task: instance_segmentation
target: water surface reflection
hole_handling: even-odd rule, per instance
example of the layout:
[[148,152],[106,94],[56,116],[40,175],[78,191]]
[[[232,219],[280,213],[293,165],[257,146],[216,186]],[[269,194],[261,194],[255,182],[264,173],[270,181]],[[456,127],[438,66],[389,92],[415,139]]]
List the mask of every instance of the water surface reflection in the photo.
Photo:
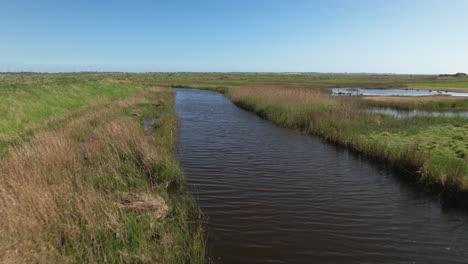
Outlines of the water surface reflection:
[[468,233],[468,222],[465,216],[457,211],[443,211],[436,198],[415,191],[409,184],[401,183],[385,169],[342,149],[324,143],[319,139],[278,127],[236,107],[222,95],[208,91],[177,89],[176,110],[180,120],[178,155],[190,187],[208,220],[208,244],[210,257],[223,263],[467,263]]

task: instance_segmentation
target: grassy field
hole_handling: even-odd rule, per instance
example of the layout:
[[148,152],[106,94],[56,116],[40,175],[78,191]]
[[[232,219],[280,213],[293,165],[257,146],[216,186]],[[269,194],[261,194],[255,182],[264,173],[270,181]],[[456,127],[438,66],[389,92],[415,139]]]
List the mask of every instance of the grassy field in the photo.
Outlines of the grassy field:
[[2,105],[1,123],[3,156],[0,160],[0,251],[0,263],[205,263],[205,254],[203,232],[198,220],[199,216],[196,204],[186,190],[185,179],[174,158],[176,135],[176,117],[173,111],[174,92],[164,88],[123,84],[108,80],[107,76],[63,75],[45,75],[4,76],[0,90],[2,100],[7,100],[8,104]]
[[[399,87],[403,88],[410,87],[423,87],[468,88],[468,77],[448,77],[417,75],[382,75],[348,74],[304,74],[300,73],[296,74],[254,73],[246,74],[235,73],[225,74],[220,73],[216,74],[172,73],[174,74],[145,74],[136,76],[127,75],[127,78],[156,82],[162,85],[203,85],[234,86],[255,85],[264,84],[296,86],[310,88],[353,87],[378,88],[394,88]],[[118,78],[125,78],[125,76],[121,76]]]
[[100,76],[60,75],[0,75],[0,154],[4,152],[6,147],[12,143],[25,138],[30,134],[37,131],[42,127],[51,126],[61,122],[67,118],[72,118],[71,114],[93,102],[95,104],[105,104],[124,97],[134,92],[140,91],[144,88],[142,86],[126,85],[106,80]]
[[329,87],[370,87],[374,88],[407,87],[449,87],[465,91],[466,77],[363,75],[276,74],[197,74],[193,73],[139,74],[114,73],[102,74],[0,74],[0,234],[0,261],[4,263],[30,262],[39,263],[51,262],[200,263],[205,261],[203,233],[198,222],[198,208],[185,188],[185,179],[173,157],[176,138],[176,117],[173,111],[174,91],[166,87],[184,87],[208,89],[225,93],[233,102],[281,126],[297,129],[345,146],[364,154],[384,160],[396,166],[419,171],[421,183],[441,188],[446,193],[468,192],[468,121],[462,118],[422,117],[399,119],[388,116],[359,112],[364,107],[388,107],[404,109],[468,110],[468,99],[407,97],[367,98],[330,96]]
[[[0,156],[4,154],[7,147],[16,142],[24,140],[36,131],[45,127],[51,127],[69,117],[77,110],[93,102],[97,104],[113,101],[152,85],[200,88],[208,88],[218,91],[228,87],[258,86],[258,85],[293,88],[305,88],[324,92],[328,92],[327,88],[340,86],[345,87],[378,87],[411,86],[427,82],[434,85],[441,85],[460,84],[460,77],[403,76],[379,75],[372,76],[360,75],[325,75],[303,74],[177,74],[172,74],[24,74],[0,74]],[[437,100],[425,98],[390,98],[384,101],[361,100],[362,106],[380,106],[409,109],[417,108],[426,109],[449,109],[462,110],[468,108],[468,100]]]

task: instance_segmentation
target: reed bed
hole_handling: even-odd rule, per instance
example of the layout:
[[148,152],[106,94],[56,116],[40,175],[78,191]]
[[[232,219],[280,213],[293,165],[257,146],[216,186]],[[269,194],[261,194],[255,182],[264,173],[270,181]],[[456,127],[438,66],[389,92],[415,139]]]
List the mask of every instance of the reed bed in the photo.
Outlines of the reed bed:
[[416,117],[402,120],[387,116],[356,111],[362,104],[359,99],[337,97],[311,90],[282,87],[253,86],[255,87],[230,88],[226,94],[236,105],[256,113],[262,117],[282,126],[295,128],[321,137],[335,143],[347,146],[354,150],[367,155],[384,160],[398,167],[411,168],[418,173],[421,182],[428,186],[437,188],[441,187],[450,195],[458,196],[459,192],[468,192],[468,122],[464,118]]

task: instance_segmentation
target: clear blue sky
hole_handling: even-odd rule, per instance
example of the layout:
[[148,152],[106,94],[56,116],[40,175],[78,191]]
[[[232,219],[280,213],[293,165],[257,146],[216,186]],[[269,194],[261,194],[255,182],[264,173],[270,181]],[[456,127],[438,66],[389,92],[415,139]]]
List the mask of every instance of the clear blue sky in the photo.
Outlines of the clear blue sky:
[[468,72],[468,0],[393,0],[345,1],[281,0],[138,1],[71,1],[67,0],[47,1],[0,0],[0,71],[76,71],[89,70],[112,71],[283,71],[421,73],[441,73]]

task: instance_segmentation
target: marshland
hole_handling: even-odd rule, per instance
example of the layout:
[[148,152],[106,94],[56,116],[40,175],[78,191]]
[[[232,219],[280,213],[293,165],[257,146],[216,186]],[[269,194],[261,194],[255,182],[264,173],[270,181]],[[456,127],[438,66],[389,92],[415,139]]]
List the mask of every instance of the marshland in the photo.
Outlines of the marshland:
[[[374,253],[389,261],[403,261],[406,248],[413,248],[399,240],[408,230],[386,241],[388,221],[396,215],[407,215],[392,221],[410,222],[433,231],[440,244],[417,244],[420,253],[411,257],[424,260],[424,252],[435,252],[439,260],[463,261],[467,257],[462,249],[466,244],[466,197],[468,185],[468,120],[462,116],[412,116],[404,118],[364,110],[381,109],[444,112],[467,111],[468,98],[443,96],[336,96],[331,88],[339,87],[425,89],[427,82],[450,91],[451,82],[456,83],[454,91],[463,92],[467,88],[459,87],[465,77],[369,75],[282,74],[199,74],[181,73],[129,74],[123,73],[93,74],[0,74],[1,214],[0,226],[2,235],[0,246],[3,262],[46,262],[52,259],[62,262],[127,262],[198,263],[221,260],[226,264],[245,261],[262,263],[271,257],[301,262],[312,257],[325,261],[375,259]],[[342,243],[331,245],[326,235],[315,233],[314,218],[330,223],[321,227],[333,236],[346,236]],[[320,253],[295,243],[318,235],[325,248]],[[349,223],[357,224],[364,235],[355,249],[343,249],[358,237],[355,227]],[[412,232],[413,240],[422,242],[428,239],[423,233]],[[352,211],[337,218],[334,211],[343,206]],[[268,243],[263,239],[281,236],[284,243]],[[372,254],[359,257],[358,250],[369,250]],[[461,236],[454,237],[450,229],[456,229]],[[383,247],[372,245],[378,237]],[[433,222],[430,226],[421,221],[428,218]],[[293,204],[302,205],[292,213]],[[361,220],[370,224],[360,227]],[[393,250],[384,249],[392,243]],[[305,185],[294,184],[286,178]]]
[[159,263],[163,264],[364,263],[468,263],[468,55],[467,0],[389,1],[348,0],[317,0],[271,1],[260,0],[96,1],[18,0],[1,2],[0,15],[0,263]]

